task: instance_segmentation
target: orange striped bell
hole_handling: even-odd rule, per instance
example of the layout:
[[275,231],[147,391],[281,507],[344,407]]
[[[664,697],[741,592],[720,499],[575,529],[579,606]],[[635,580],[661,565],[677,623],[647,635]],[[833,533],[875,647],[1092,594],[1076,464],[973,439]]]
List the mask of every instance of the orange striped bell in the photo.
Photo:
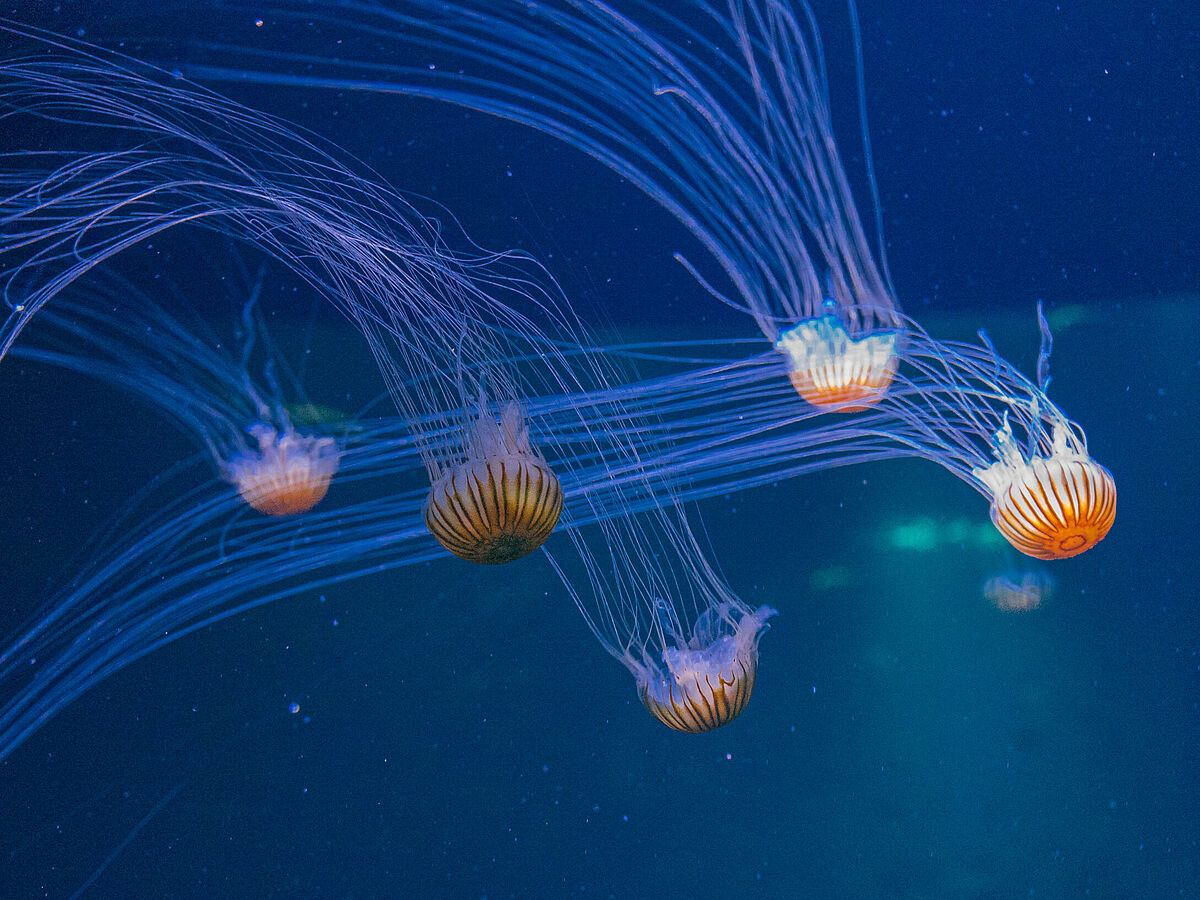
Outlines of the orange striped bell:
[[1050,456],[1035,455],[1026,462],[1007,422],[996,435],[997,461],[986,468],[978,468],[972,471],[991,491],[990,515],[995,526],[1014,547],[1029,556],[1046,560],[1069,558],[1085,552],[1104,538],[1114,522],[1116,503],[1115,482],[1110,472],[1073,444],[1066,424],[1055,425]]
[[1115,519],[1116,493],[1114,480],[1106,468],[1087,457],[1076,457],[1069,459],[1034,459],[1020,476],[994,497],[991,506],[992,521],[1009,542],[1024,554],[1041,559],[1063,559],[1083,553],[1105,537]]
[[[697,625],[697,632],[689,646],[665,648],[663,655],[668,672],[649,670],[639,676],[637,684],[640,699],[652,714],[671,729],[682,732],[699,733],[713,730],[731,722],[747,707],[755,684],[758,660],[758,643],[767,626],[766,621],[777,612],[764,605],[754,612],[746,612],[731,633],[720,636],[700,633],[707,629],[704,625]],[[712,623],[717,617],[701,617]]]
[[542,544],[554,529],[563,508],[563,493],[559,480],[545,461],[532,454],[508,453],[467,462],[443,474],[431,488],[424,512],[427,527],[441,545],[458,557],[481,564],[503,564],[527,555]]
[[755,683],[757,664],[757,653],[750,659],[737,659],[730,670],[705,675],[693,674],[684,679],[666,679],[654,682],[639,681],[638,688],[641,701],[653,715],[673,730],[691,733],[700,733],[716,729],[732,721],[743,711],[748,703]]

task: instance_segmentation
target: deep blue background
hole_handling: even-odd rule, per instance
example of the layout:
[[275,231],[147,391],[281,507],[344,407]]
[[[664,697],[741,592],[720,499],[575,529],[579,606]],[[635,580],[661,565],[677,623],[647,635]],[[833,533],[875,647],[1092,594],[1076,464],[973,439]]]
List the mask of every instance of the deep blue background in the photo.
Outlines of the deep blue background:
[[[643,712],[627,673],[600,651],[543,561],[533,557],[499,573],[448,560],[277,604],[172,645],[118,675],[61,714],[0,768],[0,896],[65,896],[84,882],[157,804],[178,789],[93,885],[90,896],[587,896],[1192,897],[1200,894],[1200,807],[1196,792],[1200,657],[1195,398],[1200,390],[1197,163],[1200,39],[1191,5],[920,4],[919,11],[866,2],[862,14],[870,122],[894,279],[904,308],[937,336],[967,337],[986,325],[1004,354],[1030,369],[1036,350],[1035,299],[1078,320],[1057,334],[1052,395],[1087,431],[1092,452],[1114,472],[1121,493],[1117,526],[1101,546],[1051,568],[1058,591],[1037,613],[1006,617],[982,601],[980,583],[1017,562],[1001,548],[956,536],[987,520],[982,499],[937,467],[912,461],[830,473],[705,503],[702,512],[728,581],[749,602],[777,606],[751,708],[732,726],[699,738],[670,733]],[[220,89],[321,133],[376,168],[398,188],[443,203],[482,246],[523,246],[544,261],[586,317],[608,315],[635,338],[753,332],[744,319],[710,301],[670,257],[692,239],[649,201],[583,156],[515,126],[404,98],[224,87]],[[147,477],[190,449],[104,387],[4,362],[1,373],[5,572],[15,572],[0,612],[6,635],[66,573],[63,560]],[[110,45],[122,38],[190,58],[206,4],[180,4],[172,27],[150,35],[123,4],[32,3],[7,14]],[[819,6],[848,164],[856,176],[855,96],[843,8]],[[926,551],[895,546],[895,526],[925,518],[939,541]],[[221,40],[266,40],[250,21],[221,16]],[[345,345],[345,325],[329,320],[311,350]]]

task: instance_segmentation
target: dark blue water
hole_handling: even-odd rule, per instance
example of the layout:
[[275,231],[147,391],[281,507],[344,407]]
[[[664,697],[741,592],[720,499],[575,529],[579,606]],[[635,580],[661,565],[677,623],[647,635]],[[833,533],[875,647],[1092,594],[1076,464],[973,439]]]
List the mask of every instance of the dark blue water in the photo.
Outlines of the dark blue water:
[[[700,509],[725,577],[746,602],[777,607],[749,710],[729,727],[699,737],[668,732],[639,705],[630,676],[599,649],[549,567],[536,555],[495,572],[449,559],[301,594],[172,644],[106,681],[51,722],[0,767],[0,897],[68,896],[102,869],[86,896],[107,897],[741,897],[1200,897],[1200,601],[1196,397],[1200,392],[1197,166],[1200,36],[1186,3],[1109,12],[1017,2],[922,9],[920,20],[889,4],[863,4],[870,121],[893,275],[904,308],[936,336],[966,338],[986,326],[1001,352],[1030,371],[1036,355],[1035,300],[1060,313],[1050,395],[1087,429],[1090,451],[1114,472],[1121,503],[1109,538],[1082,557],[1049,565],[1057,590],[1036,612],[1003,615],[981,597],[985,579],[1020,563],[986,535],[984,500],[937,466],[913,461],[842,470],[703,502]],[[587,158],[518,127],[403,98],[221,88],[341,143],[398,187],[444,204],[483,247],[521,246],[543,260],[587,318],[596,307],[639,340],[751,331],[743,318],[714,304],[670,258],[673,250],[700,251],[658,207]],[[7,635],[70,573],[79,547],[142,483],[192,449],[104,386],[6,360],[0,371],[4,589],[0,617]],[[7,14],[108,43],[130,18],[89,6],[35,4]],[[845,110],[851,148],[855,98],[842,11],[822,8],[836,108]],[[315,365],[313,394],[366,396],[378,386],[360,371],[340,385],[337,364]],[[329,319],[309,341],[313,356],[348,345],[347,326]],[[228,20],[226,38],[253,25]]]

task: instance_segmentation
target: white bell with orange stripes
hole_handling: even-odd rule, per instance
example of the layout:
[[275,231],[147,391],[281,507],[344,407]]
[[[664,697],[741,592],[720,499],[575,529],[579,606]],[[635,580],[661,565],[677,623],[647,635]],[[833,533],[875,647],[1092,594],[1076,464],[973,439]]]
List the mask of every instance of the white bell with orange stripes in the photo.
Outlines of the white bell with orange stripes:
[[249,429],[258,446],[235,455],[223,467],[223,476],[234,484],[245,503],[261,513],[272,516],[286,516],[307,512],[323,499],[338,468],[339,454],[336,441],[330,437],[309,436],[297,433],[290,427],[280,430],[260,422]]
[[1069,427],[1063,422],[1053,427],[1050,455],[1046,456],[1035,454],[1026,459],[1012,434],[1008,420],[995,436],[997,461],[989,466],[974,469],[972,473],[992,494],[990,511],[993,523],[1012,545],[1026,555],[1042,559],[1063,559],[1083,553],[1105,537],[1115,519],[1116,489],[1112,474],[1088,455],[1085,448],[1078,446]]

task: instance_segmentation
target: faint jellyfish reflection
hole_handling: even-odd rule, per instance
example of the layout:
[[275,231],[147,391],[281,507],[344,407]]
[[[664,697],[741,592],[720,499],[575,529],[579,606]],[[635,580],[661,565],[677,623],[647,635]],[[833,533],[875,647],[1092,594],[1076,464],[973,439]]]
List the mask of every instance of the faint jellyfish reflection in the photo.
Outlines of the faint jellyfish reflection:
[[1049,574],[1040,570],[1031,569],[1022,571],[1013,571],[991,577],[983,585],[983,597],[997,609],[1006,612],[1016,612],[1031,611],[1039,608],[1043,601],[1050,598],[1054,591],[1054,580]]

